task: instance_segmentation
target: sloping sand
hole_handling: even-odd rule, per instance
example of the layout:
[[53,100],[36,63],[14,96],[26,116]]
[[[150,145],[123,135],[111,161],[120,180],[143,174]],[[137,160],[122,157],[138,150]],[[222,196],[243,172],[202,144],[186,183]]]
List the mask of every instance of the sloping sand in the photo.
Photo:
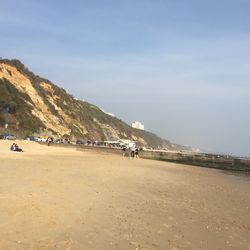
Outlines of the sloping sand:
[[22,153],[10,152],[9,148],[12,142],[6,141],[0,141],[0,249],[93,249],[97,250],[108,249],[169,249],[173,250],[182,249],[209,249],[213,250],[226,249],[244,250],[250,248],[250,178],[234,175],[215,170],[148,160],[130,160],[121,156],[89,151],[78,151],[73,148],[50,147],[31,142],[16,142],[26,151]]

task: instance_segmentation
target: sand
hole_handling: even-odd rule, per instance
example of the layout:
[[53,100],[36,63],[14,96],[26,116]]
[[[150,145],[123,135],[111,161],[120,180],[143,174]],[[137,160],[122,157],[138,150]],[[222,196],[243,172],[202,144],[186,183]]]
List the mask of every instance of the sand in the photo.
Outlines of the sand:
[[33,142],[17,142],[25,151],[24,153],[10,152],[9,148],[12,142],[0,140],[0,249],[94,249],[98,250],[107,249],[165,249],[175,250],[182,249],[209,249],[214,250],[225,249],[250,250],[250,178],[238,175],[230,174],[217,170],[142,159],[136,160],[130,160],[121,156],[85,150],[80,151],[73,148],[49,147]]

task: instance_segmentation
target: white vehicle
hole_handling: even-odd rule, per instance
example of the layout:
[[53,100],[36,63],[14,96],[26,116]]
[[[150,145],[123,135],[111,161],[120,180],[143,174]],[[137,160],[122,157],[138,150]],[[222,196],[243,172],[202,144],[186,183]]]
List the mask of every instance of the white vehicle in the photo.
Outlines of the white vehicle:
[[129,148],[135,148],[136,147],[136,143],[135,142],[131,142],[128,144]]
[[38,137],[34,139],[38,142],[46,142],[47,140],[47,138],[43,137]]

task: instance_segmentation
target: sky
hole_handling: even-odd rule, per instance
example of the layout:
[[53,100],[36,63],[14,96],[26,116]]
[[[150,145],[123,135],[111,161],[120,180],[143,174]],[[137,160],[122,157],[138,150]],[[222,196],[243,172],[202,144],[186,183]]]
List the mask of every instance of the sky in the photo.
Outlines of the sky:
[[250,16],[250,0],[94,0],[54,1],[44,0],[0,0],[0,57],[9,59],[18,58],[33,72],[50,80],[78,98],[95,104],[107,112],[111,112],[129,124],[135,121],[140,121],[145,125],[145,129],[173,142],[202,149],[210,152],[227,153],[243,156],[250,156]]

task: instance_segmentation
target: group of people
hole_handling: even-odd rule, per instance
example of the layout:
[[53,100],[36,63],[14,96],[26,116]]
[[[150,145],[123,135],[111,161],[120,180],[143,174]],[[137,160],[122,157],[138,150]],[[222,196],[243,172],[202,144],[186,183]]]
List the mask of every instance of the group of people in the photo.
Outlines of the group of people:
[[123,153],[123,156],[126,156],[126,152],[128,148],[129,149],[129,155],[130,159],[139,158],[139,148],[135,146],[133,146],[129,148],[125,147],[127,146],[123,146],[122,149]]
[[23,152],[23,150],[15,143],[13,143],[10,148],[11,151],[19,152]]

